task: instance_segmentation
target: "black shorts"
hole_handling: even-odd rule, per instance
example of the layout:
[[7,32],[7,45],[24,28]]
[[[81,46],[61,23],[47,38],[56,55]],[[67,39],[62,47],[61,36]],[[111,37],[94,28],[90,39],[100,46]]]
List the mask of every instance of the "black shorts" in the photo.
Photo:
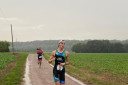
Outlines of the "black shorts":
[[38,60],[42,60],[42,56],[38,56]]
[[42,61],[42,58],[38,58],[38,61]]
[[56,66],[54,66],[53,70],[53,74],[54,80],[55,82],[60,81],[61,84],[65,84],[65,66],[62,71],[58,71],[56,68]]

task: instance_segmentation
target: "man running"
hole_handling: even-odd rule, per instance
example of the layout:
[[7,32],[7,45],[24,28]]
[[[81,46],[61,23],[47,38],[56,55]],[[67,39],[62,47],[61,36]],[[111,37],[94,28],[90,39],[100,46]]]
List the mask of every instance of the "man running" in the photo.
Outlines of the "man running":
[[68,65],[69,63],[69,52],[65,50],[64,51],[65,41],[64,40],[60,40],[59,42],[58,49],[53,51],[51,54],[50,58],[49,59],[49,63],[52,63],[50,62],[55,61],[55,64],[53,70],[53,75],[55,83],[55,85],[64,85],[65,83],[65,65]]
[[39,68],[41,68],[42,58],[42,53],[44,56],[43,50],[42,52],[41,47],[40,47],[38,48],[37,48],[38,60]]

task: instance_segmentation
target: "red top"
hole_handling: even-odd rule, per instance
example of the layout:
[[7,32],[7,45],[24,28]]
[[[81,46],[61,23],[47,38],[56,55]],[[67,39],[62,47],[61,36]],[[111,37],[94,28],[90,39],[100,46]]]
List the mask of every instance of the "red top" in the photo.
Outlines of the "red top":
[[42,50],[38,50],[37,52],[38,54],[42,54],[44,52]]
[[37,52],[38,56],[42,56],[43,51],[42,50],[38,50]]

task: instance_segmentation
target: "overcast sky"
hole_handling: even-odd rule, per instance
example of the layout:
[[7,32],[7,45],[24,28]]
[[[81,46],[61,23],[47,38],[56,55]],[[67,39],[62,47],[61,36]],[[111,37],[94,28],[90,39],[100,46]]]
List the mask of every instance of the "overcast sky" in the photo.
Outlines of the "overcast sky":
[[70,39],[68,40],[74,39],[78,40],[95,39],[106,39],[113,40],[111,39],[123,40],[128,39],[128,0],[0,0],[0,40],[2,40],[11,41],[10,26],[11,23],[13,25],[14,41],[24,41],[43,40],[47,40],[66,39]]

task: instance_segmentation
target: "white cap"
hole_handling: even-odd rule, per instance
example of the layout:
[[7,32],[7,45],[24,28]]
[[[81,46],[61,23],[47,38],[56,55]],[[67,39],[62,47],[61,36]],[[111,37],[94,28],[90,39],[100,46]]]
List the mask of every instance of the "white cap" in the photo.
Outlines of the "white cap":
[[59,43],[64,42],[65,44],[65,41],[64,40],[60,40]]

